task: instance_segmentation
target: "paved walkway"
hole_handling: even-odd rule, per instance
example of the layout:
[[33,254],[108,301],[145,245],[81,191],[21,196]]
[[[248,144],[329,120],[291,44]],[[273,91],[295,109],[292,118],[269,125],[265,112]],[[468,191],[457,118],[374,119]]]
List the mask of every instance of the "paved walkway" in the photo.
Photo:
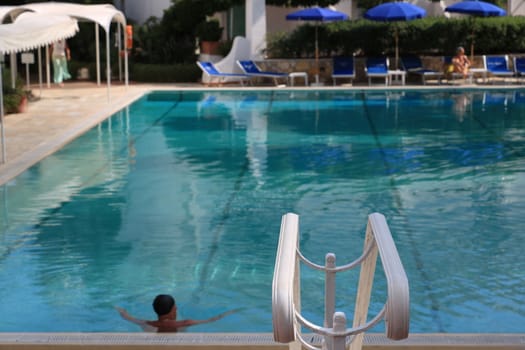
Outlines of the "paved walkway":
[[[37,96],[37,100],[29,103],[25,113],[7,115],[4,117],[5,151],[6,156],[5,163],[0,165],[0,184],[7,182],[43,158],[52,153],[81,134],[142,95],[152,87],[148,85],[130,85],[126,87],[122,85],[111,86],[109,93],[106,85],[97,86],[93,83],[67,83],[64,88],[54,87],[50,88],[44,87],[41,91],[39,86],[32,86],[32,93]],[[0,152],[0,163],[2,155]]]

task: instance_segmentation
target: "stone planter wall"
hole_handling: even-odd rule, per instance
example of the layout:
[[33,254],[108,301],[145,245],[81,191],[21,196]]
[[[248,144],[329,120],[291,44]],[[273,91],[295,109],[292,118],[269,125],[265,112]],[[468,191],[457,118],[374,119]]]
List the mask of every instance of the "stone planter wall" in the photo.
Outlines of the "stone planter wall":
[[[262,70],[282,72],[290,73],[291,72],[307,72],[309,77],[310,82],[315,81],[315,59],[271,59],[262,61],[257,63]],[[333,85],[332,76],[332,59],[328,58],[319,59],[320,81],[326,85]],[[438,71],[443,71],[443,56],[420,56],[424,67]],[[356,77],[354,80],[355,83],[367,83],[367,78],[365,74],[365,57],[355,57],[355,71]],[[483,68],[483,61],[482,56],[474,56],[473,67]],[[389,57],[390,69],[394,69],[395,63],[395,57]],[[414,82],[419,83],[420,79],[415,77]],[[512,61],[511,56],[508,60]],[[409,77],[411,80],[413,77]]]

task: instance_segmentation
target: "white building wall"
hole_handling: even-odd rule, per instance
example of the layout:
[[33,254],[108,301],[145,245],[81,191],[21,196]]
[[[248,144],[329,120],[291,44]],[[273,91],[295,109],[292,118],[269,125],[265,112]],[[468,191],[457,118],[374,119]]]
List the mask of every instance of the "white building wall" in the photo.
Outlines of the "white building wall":
[[427,0],[410,0],[409,2],[415,5],[425,9],[427,12],[427,16],[432,17],[438,17],[442,16],[449,17],[459,16],[460,17],[464,15],[458,14],[452,14],[444,11],[446,7],[451,5],[462,0],[444,0],[436,1],[432,2]]
[[252,0],[247,2],[246,3],[246,36],[250,43],[250,47],[251,57],[254,59],[261,59],[266,48],[266,40],[267,24],[265,4],[265,0]]
[[508,0],[507,7],[507,11],[509,15],[516,16],[525,16],[525,0]]

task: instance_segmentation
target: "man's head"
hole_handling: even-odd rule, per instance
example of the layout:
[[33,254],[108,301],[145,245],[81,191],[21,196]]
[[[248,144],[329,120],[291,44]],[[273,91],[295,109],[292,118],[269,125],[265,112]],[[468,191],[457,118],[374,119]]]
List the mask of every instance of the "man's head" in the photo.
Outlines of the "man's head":
[[463,47],[461,46],[459,46],[456,51],[458,55],[459,54],[464,54],[464,52],[465,52]]
[[160,294],[162,295],[157,295],[154,300],[152,305],[154,310],[157,314],[159,316],[167,315],[171,312],[175,305],[175,301],[173,297],[169,295],[168,295]]

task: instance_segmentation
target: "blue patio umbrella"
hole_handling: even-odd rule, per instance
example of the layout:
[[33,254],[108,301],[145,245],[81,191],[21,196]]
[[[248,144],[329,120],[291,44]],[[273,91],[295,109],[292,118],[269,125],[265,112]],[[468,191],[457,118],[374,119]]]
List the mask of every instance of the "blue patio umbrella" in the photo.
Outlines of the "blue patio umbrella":
[[[491,3],[486,2],[477,0],[464,0],[451,5],[445,8],[446,13],[447,12],[465,14],[471,15],[475,17],[491,17],[504,16],[506,15],[506,11],[499,7]],[[474,26],[472,29],[471,54],[471,60],[473,59],[474,53]]]
[[286,16],[286,20],[314,21],[316,22],[315,29],[315,50],[316,72],[316,81],[318,84],[319,72],[319,61],[318,38],[318,22],[328,22],[339,21],[348,19],[348,15],[342,12],[341,12],[327,8],[313,7],[299,10],[291,13]]
[[[426,10],[410,3],[402,2],[388,2],[375,6],[364,13],[364,18],[375,21],[385,22],[408,21],[426,17]],[[395,26],[394,36],[395,44],[395,62],[396,68],[398,68],[399,54],[399,44],[398,46],[399,39],[398,30]]]
[[456,3],[445,8],[445,11],[455,13],[467,14],[477,16],[483,17],[504,16],[506,15],[506,11],[499,7],[491,3],[486,2],[477,0],[464,0]]

